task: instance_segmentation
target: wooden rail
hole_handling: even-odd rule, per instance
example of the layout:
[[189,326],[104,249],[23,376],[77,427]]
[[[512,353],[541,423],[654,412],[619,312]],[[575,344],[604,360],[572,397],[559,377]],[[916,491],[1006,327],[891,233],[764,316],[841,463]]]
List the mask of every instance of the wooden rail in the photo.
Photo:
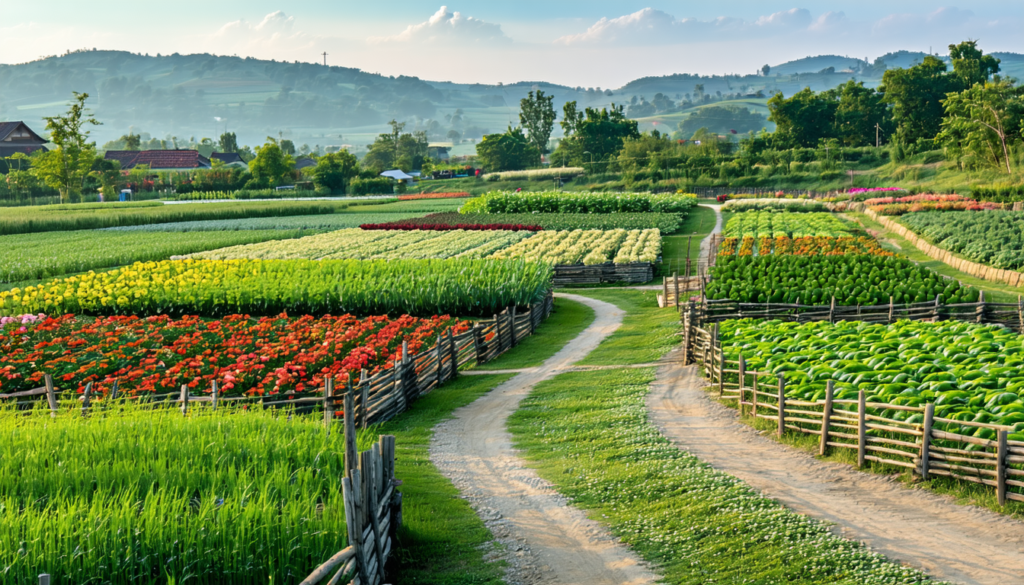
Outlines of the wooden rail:
[[[725,401],[734,401],[741,412],[755,418],[774,421],[778,435],[790,431],[819,436],[819,454],[825,455],[832,449],[847,449],[856,451],[860,468],[872,462],[908,469],[926,480],[933,476],[943,476],[994,487],[1000,506],[1008,500],[1024,501],[1024,442],[1007,440],[1012,427],[941,418],[934,415],[935,405],[913,406],[868,402],[866,390],[860,389],[855,398],[837,399],[833,382],[829,380],[821,400],[798,400],[785,395],[786,380],[784,375],[747,370],[745,357],[740,353],[735,360],[727,359],[718,338],[717,322],[706,329],[698,326],[688,311],[684,314],[683,365],[692,360],[702,365],[712,391]],[[994,440],[974,436],[978,429],[991,429]]]
[[621,282],[632,283],[645,283],[654,279],[653,264],[649,262],[638,262],[626,264],[614,264],[609,262],[598,265],[556,265],[554,269],[553,284],[559,287],[569,287],[577,285]]

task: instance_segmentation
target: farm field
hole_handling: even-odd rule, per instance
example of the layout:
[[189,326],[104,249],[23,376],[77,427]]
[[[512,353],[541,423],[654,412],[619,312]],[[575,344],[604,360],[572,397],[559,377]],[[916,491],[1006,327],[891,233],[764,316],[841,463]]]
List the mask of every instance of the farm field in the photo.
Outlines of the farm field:
[[972,261],[1003,269],[1019,270],[1024,267],[1024,212],[1002,211],[975,212],[971,211],[909,213],[901,217],[900,222],[928,241],[939,247]]
[[[396,218],[400,220],[393,223],[392,226],[424,226],[470,224],[486,225],[491,224],[515,224],[537,226],[547,230],[600,229],[604,230],[617,229],[642,229],[657,228],[663,235],[676,232],[680,226],[680,215],[672,213],[625,213],[603,214],[579,213],[471,213],[467,214],[453,213],[439,213],[416,219]],[[365,223],[377,223],[371,221]]]
[[420,217],[423,212],[416,211],[380,213],[349,213],[344,211],[339,213],[221,220],[206,220],[164,223],[107,228],[108,231],[129,232],[184,232],[250,230],[291,230],[328,231],[358,227],[363,224],[407,220]]
[[500,192],[491,192],[469,200],[459,209],[460,213],[632,213],[646,212],[667,213],[685,213],[696,204],[696,196],[689,194],[609,193],[535,192]]

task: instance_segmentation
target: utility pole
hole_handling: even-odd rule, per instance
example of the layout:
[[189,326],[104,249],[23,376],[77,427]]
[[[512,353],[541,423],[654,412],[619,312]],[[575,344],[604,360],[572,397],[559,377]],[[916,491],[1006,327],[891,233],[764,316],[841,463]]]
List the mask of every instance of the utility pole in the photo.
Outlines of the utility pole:
[[876,148],[880,148],[880,126],[877,122],[875,126],[876,132]]
[[328,54],[325,51],[322,55],[324,60],[324,64],[325,68],[327,66],[326,59],[326,58]]

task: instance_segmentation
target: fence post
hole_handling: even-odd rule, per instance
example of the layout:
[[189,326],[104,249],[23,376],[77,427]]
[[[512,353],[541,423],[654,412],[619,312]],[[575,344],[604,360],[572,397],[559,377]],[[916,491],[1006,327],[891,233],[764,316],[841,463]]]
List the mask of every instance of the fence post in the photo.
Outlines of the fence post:
[[863,468],[865,464],[866,450],[866,395],[864,390],[860,390],[858,398],[858,467]]
[[[451,327],[448,330],[448,337],[451,367],[451,372],[450,379],[454,379],[457,377],[458,361],[458,352]],[[531,323],[532,321],[532,313],[531,315]]]
[[894,316],[894,297],[890,295],[889,310],[887,323],[892,325]]
[[47,400],[51,411],[51,417],[56,417],[58,407],[52,377],[50,374],[44,374],[44,384],[45,384]]
[[187,415],[188,408],[188,404],[190,399],[189,389],[187,384],[182,384],[180,392],[180,401],[182,402],[181,411],[183,415]]
[[443,378],[443,359],[442,348],[443,334],[439,334],[435,346],[435,355],[437,362],[437,368],[435,378],[435,389],[441,386]]
[[777,433],[779,437],[783,437],[785,426],[785,375],[780,373],[778,377],[778,391],[777,400],[778,412]]
[[476,364],[478,365],[482,364],[483,351],[482,347],[483,343],[481,329],[480,325],[475,325],[472,330]]
[[345,455],[344,463],[346,476],[353,477],[352,472],[357,466],[358,453],[356,439],[356,430],[354,418],[355,407],[353,394],[351,391],[344,394],[344,433]]
[[691,316],[689,311],[687,311],[683,318],[684,331],[683,332],[683,348],[682,365],[685,366],[689,364],[689,358],[691,338],[691,333],[692,323],[690,318]]
[[927,481],[929,477],[930,442],[932,431],[935,407],[935,403],[928,403],[925,410],[920,458],[921,462],[920,471],[923,480]]
[[117,398],[118,396],[118,388],[119,384],[117,379],[115,379],[111,389],[109,398],[112,400]]
[[[361,515],[362,507],[358,499],[362,491],[361,487],[362,479],[358,469],[351,469],[343,479],[343,497],[346,515],[346,521],[349,543],[355,548],[356,570],[360,583],[370,583],[367,571],[367,566],[362,537],[364,529]],[[346,468],[349,463],[346,456]],[[346,422],[349,417],[346,411]]]
[[827,380],[825,403],[822,422],[820,443],[819,450],[819,455],[824,456],[827,451],[827,445],[829,437],[830,422],[833,404],[834,392],[834,380]]
[[976,322],[980,324],[984,321],[985,306],[986,304],[984,290],[979,290],[979,301],[978,306],[976,312]]
[[51,585],[51,576],[48,574],[40,574],[38,577],[38,581],[39,585]]
[[511,336],[511,343],[510,347],[514,347],[517,345],[516,324],[516,308],[514,304],[511,308],[510,316],[511,316],[510,322],[511,326],[510,328]]
[[1018,317],[1019,333],[1024,333],[1024,297],[1018,295]]
[[371,449],[363,452],[360,457],[360,469],[364,487],[363,491],[366,515],[370,529],[370,537],[374,539],[371,553],[377,560],[376,570],[372,576],[374,578],[383,577],[385,559],[383,549],[380,542],[380,533],[379,518],[377,513],[378,507],[378,488],[381,482],[378,471],[379,467],[379,445],[373,445]]
[[663,295],[662,295],[664,303],[663,307],[666,308],[669,306],[668,287],[668,277],[663,275]]
[[937,294],[935,298],[934,309],[933,308],[934,316],[934,321],[937,322],[940,320],[940,296],[942,295]]
[[83,395],[83,402],[81,411],[83,416],[87,415],[90,404],[92,387],[93,383],[89,382],[84,390]]
[[324,424],[326,433],[329,437],[331,424],[333,417],[334,407],[332,398],[333,396],[333,378],[329,377],[325,380],[324,389]]
[[758,397],[758,378],[756,370],[753,376],[752,395],[752,403],[751,416],[755,419],[757,415]]
[[217,406],[218,397],[219,389],[217,381],[213,380],[211,383],[211,406],[212,410],[216,410]]
[[720,347],[718,347],[718,375],[719,397],[724,396],[724,350]]
[[369,384],[367,378],[367,373],[365,369],[361,369],[359,382],[360,398],[360,422],[363,429],[367,428],[369,425],[369,407],[368,400]]
[[738,387],[739,395],[738,408],[740,417],[742,417],[744,412],[744,393],[745,371],[745,359],[741,352],[739,357],[738,374]]
[[1007,441],[1008,431],[1001,429],[998,433],[997,462],[997,495],[999,506],[1005,505],[1006,499],[1006,475],[1008,446]]
[[691,275],[691,270],[690,253],[692,242],[692,234],[688,236],[686,258],[686,276],[688,279]]
[[829,315],[829,322],[833,324],[835,323],[835,313],[836,301],[834,295],[831,297],[831,301]]

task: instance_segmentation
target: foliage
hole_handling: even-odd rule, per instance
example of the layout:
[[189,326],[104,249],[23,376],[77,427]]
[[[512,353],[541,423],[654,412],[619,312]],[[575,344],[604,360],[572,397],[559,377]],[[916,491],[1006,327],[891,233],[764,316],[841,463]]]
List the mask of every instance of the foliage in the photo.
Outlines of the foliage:
[[392,260],[388,261],[332,260],[236,260],[230,261],[188,260],[142,263],[102,273],[91,273],[57,280],[35,287],[0,292],[0,314],[12,315],[29,313],[119,315],[188,315],[220,316],[231,314],[274,315],[282,313],[318,315],[351,313],[358,315],[493,315],[512,305],[526,306],[540,301],[550,288],[552,269],[545,264],[516,261],[476,260]]
[[238,145],[236,133],[232,132],[226,132],[221,134],[218,143],[219,152],[228,153],[239,153],[239,145]]
[[254,180],[249,183],[256,183],[251,186],[247,184],[247,188],[271,186],[270,187],[288,184],[294,179],[294,160],[291,155],[285,153],[275,139],[268,137],[267,142],[262,146],[256,148],[256,156],[249,164],[249,169]]
[[969,260],[1003,269],[1024,270],[1024,212],[998,211],[980,212],[922,212],[903,215],[900,221],[916,233],[940,247]]
[[985,84],[990,78],[998,73],[1000,69],[1000,60],[988,55],[984,55],[982,51],[977,48],[977,41],[966,41],[956,45],[949,45],[950,56],[953,66],[953,74],[958,77],[964,88],[970,88],[977,84]]
[[1022,143],[1024,124],[1024,87],[1014,87],[1009,81],[998,80],[990,82],[983,81],[958,94],[951,94],[944,101],[945,115],[937,141],[945,146],[950,157],[965,168],[972,169],[988,167],[1005,168],[1007,174],[1012,174],[1011,161],[1011,149]]
[[128,233],[113,231],[83,230],[0,236],[0,284],[46,278],[145,261],[165,260],[174,255],[182,255],[234,245],[300,237],[306,232],[278,230],[252,230],[225,232],[210,231],[201,233],[155,232]]
[[691,194],[612,193],[573,193],[556,191],[552,192],[490,192],[484,195],[470,200],[459,209],[460,213],[607,213],[632,212],[684,213],[696,204],[696,196]]
[[828,304],[834,295],[838,305],[888,305],[891,296],[896,304],[931,301],[938,296],[946,303],[976,302],[978,290],[964,287],[956,281],[943,279],[933,272],[901,258],[857,255],[826,256],[771,255],[760,256],[732,256],[720,258],[712,270],[712,280],[706,289],[708,299],[729,299],[741,302],[772,303],[795,303],[798,299],[805,304]]
[[971,191],[972,197],[979,201],[989,201],[1001,203],[1007,203],[1020,201],[1024,201],[1024,185],[996,184],[990,185],[976,185],[972,186]]
[[[866,389],[868,402],[882,402],[908,406],[920,406],[933,401],[936,405],[936,417],[1013,426],[1016,432],[1024,431],[1024,402],[1017,393],[1024,385],[1024,342],[1020,336],[1003,327],[950,321],[937,323],[903,321],[890,325],[855,322],[815,322],[801,324],[744,320],[723,322],[720,335],[728,359],[735,359],[741,350],[751,371],[786,372],[787,396],[805,400],[821,400],[828,380],[835,380],[836,399],[855,399],[860,388]],[[995,439],[994,432],[969,426],[939,424],[951,432]],[[921,423],[921,414],[892,411],[892,417],[912,423]],[[1019,434],[1013,440],[1024,440],[1024,434]]]
[[392,320],[385,316],[358,318],[350,315],[294,318],[283,315],[254,319],[244,315],[230,315],[214,322],[190,315],[175,319],[166,316],[77,318],[71,314],[38,322],[26,333],[11,325],[0,331],[0,343],[6,350],[0,357],[0,392],[11,392],[30,389],[42,385],[44,373],[50,373],[58,386],[79,393],[91,382],[96,397],[107,396],[116,381],[119,393],[133,396],[174,393],[187,384],[194,395],[208,395],[215,381],[223,395],[269,396],[322,391],[327,378],[342,384],[359,378],[361,369],[372,375],[391,366],[404,341],[413,356],[432,345],[442,331],[455,326],[455,334],[468,329],[468,324],[441,315],[425,319],[405,316]]
[[332,193],[343,193],[349,180],[358,175],[359,162],[357,158],[346,150],[335,153],[328,153],[318,158],[317,163],[313,170],[314,185],[319,189],[325,189]]
[[330,214],[348,205],[331,202],[299,202],[283,201],[267,203],[221,203],[168,205],[146,202],[122,204],[116,203],[41,206],[6,209],[0,219],[0,235],[56,231],[65,231],[201,220],[214,220],[324,214]]
[[642,262],[654,263],[661,254],[661,236],[657,229],[637,230],[605,230],[543,231],[495,253],[490,258],[518,258],[555,265],[597,265],[612,262],[619,264]]
[[808,199],[766,199],[752,198],[750,199],[737,199],[726,201],[722,208],[723,212],[737,213],[742,212],[762,212],[766,211],[787,212],[826,212],[827,208],[823,203]]
[[82,128],[86,125],[96,125],[100,124],[84,106],[89,94],[73,92],[73,101],[65,115],[45,117],[46,127],[50,134],[49,139],[56,147],[52,150],[45,152],[41,149],[34,152],[32,156],[32,172],[43,182],[60,192],[62,202],[73,202],[79,199],[85,179],[91,170],[96,154],[95,143],[88,142],[89,131]]
[[391,180],[387,178],[372,178],[368,179],[356,178],[350,183],[348,191],[350,195],[363,195],[384,194],[388,195],[393,194],[395,190]]
[[492,171],[517,171],[540,165],[542,151],[529,139],[524,135],[521,127],[509,127],[505,133],[485,135],[476,148],[478,159],[481,165],[486,169]]
[[773,138],[777,143],[791,147],[811,147],[817,145],[820,139],[835,137],[835,120],[838,103],[830,99],[824,94],[816,94],[808,87],[788,98],[784,98],[781,94],[777,94],[767,101],[770,114],[770,120],[776,124],[776,131]]
[[765,116],[745,107],[733,106],[708,106],[699,109],[678,124],[679,131],[685,137],[693,136],[702,127],[712,133],[721,134],[743,134],[760,130],[765,127],[767,120]]
[[671,213],[625,213],[603,214],[581,213],[522,213],[516,214],[498,213],[494,214],[482,213],[477,214],[439,213],[420,218],[404,219],[393,223],[405,225],[446,225],[466,223],[473,224],[517,224],[538,226],[546,230],[598,229],[604,230],[617,229],[638,229],[657,228],[663,234],[669,234],[678,230],[681,219],[679,214]]
[[427,193],[407,194],[398,196],[398,201],[405,201],[429,199],[447,199],[470,198],[470,193],[462,191],[464,192],[441,192]]
[[286,190],[270,189],[242,189],[234,191],[195,191],[176,194],[173,199],[180,201],[240,200],[285,199],[320,197],[322,195],[313,190],[302,190],[290,189]]
[[[846,224],[829,213],[797,213],[777,211],[753,211],[730,216],[722,235],[728,238],[741,238],[748,237],[761,238],[788,237],[797,238],[809,236],[822,237],[836,237],[851,236],[850,231]],[[772,200],[752,200],[756,201],[774,201]]]
[[254,177],[247,170],[233,166],[225,166],[203,170],[198,170],[188,173],[187,179],[179,181],[174,181],[177,177],[172,178],[173,189],[180,199],[181,195],[196,192],[233,192],[243,189],[246,183]]
[[0,562],[7,582],[32,583],[44,572],[60,583],[106,582],[121,585],[144,582],[234,583],[252,585],[273,581],[287,583],[307,574],[346,545],[345,515],[337,479],[344,471],[342,458],[329,455],[345,451],[342,433],[324,434],[322,416],[288,416],[261,410],[244,412],[229,406],[184,417],[174,408],[156,410],[119,402],[88,418],[70,404],[54,419],[45,410],[29,414],[11,409],[0,410],[0,427],[5,438],[5,456],[0,467]]
[[368,151],[362,160],[362,166],[376,174],[388,170],[397,168],[409,171],[420,170],[427,156],[428,140],[425,132],[417,131],[411,134],[402,132],[406,124],[390,120],[391,132],[380,134],[370,146]]
[[423,214],[418,210],[405,213],[343,213],[238,219],[189,221],[108,228],[109,231],[126,232],[191,232],[249,230],[291,230],[328,231],[346,228],[354,228],[366,223],[381,223],[395,221],[408,221]]
[[507,171],[488,173],[483,175],[484,180],[514,180],[519,179],[534,180],[570,178],[585,174],[585,170],[581,167],[549,167],[551,168],[514,171]]
[[980,202],[955,194],[946,195],[924,194],[901,197],[888,197],[868,199],[864,203],[872,210],[882,215],[895,216],[911,213],[934,210],[943,211],[962,211],[966,210],[975,211],[1001,209],[1001,204],[989,202]]
[[[388,223],[374,224],[361,224],[359,229],[368,230],[423,231],[453,231],[457,230],[476,231],[542,231],[542,227],[536,225],[518,224],[494,223],[477,224],[471,223],[422,223],[397,221]],[[457,217],[463,217],[456,214]]]
[[527,98],[520,99],[520,112],[519,116],[520,126],[527,131],[530,143],[542,154],[548,153],[548,144],[556,116],[553,104],[554,96],[545,96],[542,90],[531,91],[530,91]]
[[611,105],[610,109],[586,108],[584,112],[579,112],[575,101],[565,103],[563,110],[563,119],[560,123],[565,135],[552,157],[552,165],[562,165],[583,166],[593,160],[600,161],[614,157],[622,147],[623,141],[629,138],[639,138],[638,122],[626,118],[623,106]]

